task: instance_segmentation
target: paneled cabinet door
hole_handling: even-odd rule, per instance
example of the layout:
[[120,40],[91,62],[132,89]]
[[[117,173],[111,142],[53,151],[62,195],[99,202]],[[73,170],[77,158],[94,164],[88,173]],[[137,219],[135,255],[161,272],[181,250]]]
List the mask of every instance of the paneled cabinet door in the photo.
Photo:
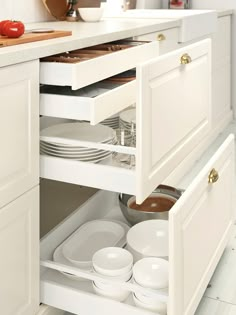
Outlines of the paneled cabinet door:
[[34,315],[38,309],[39,305],[39,188],[37,186],[0,210],[0,251],[1,255],[0,266],[0,302],[1,314],[8,315]]
[[138,87],[136,128],[137,140],[136,168],[137,172],[136,189],[137,202],[141,202],[170,174],[207,134],[211,127],[211,41],[208,39],[166,54],[151,60],[137,67],[137,83]]
[[0,68],[0,142],[1,146],[0,167],[0,208],[6,204],[19,196],[37,184],[39,180],[39,147],[38,143],[39,135],[38,109],[39,99],[39,82],[38,78],[39,68],[39,64],[37,60],[16,65]]
[[170,241],[169,254],[170,271],[169,290],[169,315],[193,315],[201,299],[226,245],[229,239],[234,221],[233,201],[234,185],[234,139],[231,134],[228,138],[194,180],[188,188],[181,198],[171,210],[169,220],[169,237]]

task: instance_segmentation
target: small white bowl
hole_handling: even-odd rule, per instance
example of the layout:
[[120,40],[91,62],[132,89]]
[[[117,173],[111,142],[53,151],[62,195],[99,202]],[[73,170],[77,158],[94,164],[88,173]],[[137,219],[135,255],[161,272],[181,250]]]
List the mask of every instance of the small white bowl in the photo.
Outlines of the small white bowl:
[[130,251],[134,258],[134,261],[137,261],[143,258],[148,257],[154,257],[167,258],[169,251],[169,246],[168,242],[169,238],[168,233],[168,220],[148,220],[139,223],[130,228],[127,234],[127,249]]
[[92,258],[92,262],[94,270],[99,273],[103,275],[110,276],[120,276],[126,274],[131,271],[133,264],[133,257],[130,252],[125,249],[117,247],[108,247],[100,250],[95,253]]
[[96,294],[97,294],[101,296],[107,297],[115,300],[118,301],[122,302],[123,301],[127,298],[130,293],[129,291],[117,288],[111,287],[108,289],[103,289],[99,288],[93,281],[93,288]]
[[154,300],[151,302],[145,303],[137,298],[136,294],[133,294],[133,298],[135,305],[141,308],[146,309],[151,311],[156,312],[161,315],[166,315],[167,313],[167,304],[156,300]]
[[147,288],[156,289],[161,289],[166,288],[168,287],[169,275],[169,265],[168,261],[165,260],[160,258],[154,257],[147,257],[149,258],[144,258],[135,263],[133,269],[133,276],[135,281],[140,285]]
[[[124,274],[116,276],[104,276],[103,274],[104,278],[104,282],[102,279],[101,282],[106,283],[105,280],[106,278],[110,278],[108,279],[111,280],[115,282],[126,282],[130,280],[132,276],[132,268],[131,270]],[[94,271],[96,272],[95,269]]]
[[104,8],[102,7],[98,7],[96,8],[79,8],[79,13],[82,19],[86,22],[95,22],[100,21],[100,20],[102,17]]

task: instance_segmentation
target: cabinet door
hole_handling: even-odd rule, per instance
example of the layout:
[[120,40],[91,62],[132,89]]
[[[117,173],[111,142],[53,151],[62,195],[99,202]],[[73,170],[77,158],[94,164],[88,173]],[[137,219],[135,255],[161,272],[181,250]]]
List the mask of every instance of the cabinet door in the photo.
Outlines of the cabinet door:
[[0,210],[0,250],[1,254],[0,267],[0,300],[1,314],[8,315],[31,315],[35,314],[39,306],[39,190],[37,186]]
[[[233,201],[234,179],[234,140],[233,136],[229,136],[228,138],[198,175],[170,212],[169,221],[170,240],[169,249],[170,274],[169,291],[169,315],[193,315],[227,243],[229,238],[234,220]],[[212,182],[209,182],[209,175],[215,175],[210,177]],[[213,174],[212,169],[218,172]]]
[[39,136],[38,101],[39,103],[38,61],[34,61],[6,67],[0,69],[0,97],[1,101],[0,112],[0,124],[1,128],[0,139],[1,146],[0,169],[0,208],[12,200],[33,187],[38,184],[39,178],[39,147],[38,142]]
[[210,131],[211,119],[211,41],[208,39],[153,59],[137,67],[137,85],[138,85],[136,130],[137,138],[137,156],[136,160],[137,180],[137,201],[142,202],[178,165],[185,157],[202,139]]

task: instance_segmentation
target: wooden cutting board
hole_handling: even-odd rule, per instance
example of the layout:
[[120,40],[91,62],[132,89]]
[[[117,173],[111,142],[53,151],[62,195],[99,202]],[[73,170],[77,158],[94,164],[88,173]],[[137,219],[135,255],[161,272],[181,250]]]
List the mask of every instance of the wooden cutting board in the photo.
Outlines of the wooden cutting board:
[[0,36],[0,48],[3,47],[21,44],[50,39],[67,36],[73,35],[71,31],[65,31],[55,30],[55,31],[48,33],[27,33],[18,38],[9,38],[5,36]]

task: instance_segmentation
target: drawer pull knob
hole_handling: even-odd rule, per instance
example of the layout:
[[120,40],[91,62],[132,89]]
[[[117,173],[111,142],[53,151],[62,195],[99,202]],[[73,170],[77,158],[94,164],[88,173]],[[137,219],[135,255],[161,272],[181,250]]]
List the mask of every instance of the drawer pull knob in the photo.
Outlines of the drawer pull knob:
[[182,55],[180,60],[182,65],[185,65],[191,63],[192,61],[191,57],[186,53],[187,54]]
[[208,177],[208,182],[214,184],[212,183],[216,183],[218,181],[219,177],[219,175],[217,171],[213,168],[210,173]]
[[158,42],[159,41],[163,41],[167,39],[166,38],[164,34],[159,34],[157,37]]

